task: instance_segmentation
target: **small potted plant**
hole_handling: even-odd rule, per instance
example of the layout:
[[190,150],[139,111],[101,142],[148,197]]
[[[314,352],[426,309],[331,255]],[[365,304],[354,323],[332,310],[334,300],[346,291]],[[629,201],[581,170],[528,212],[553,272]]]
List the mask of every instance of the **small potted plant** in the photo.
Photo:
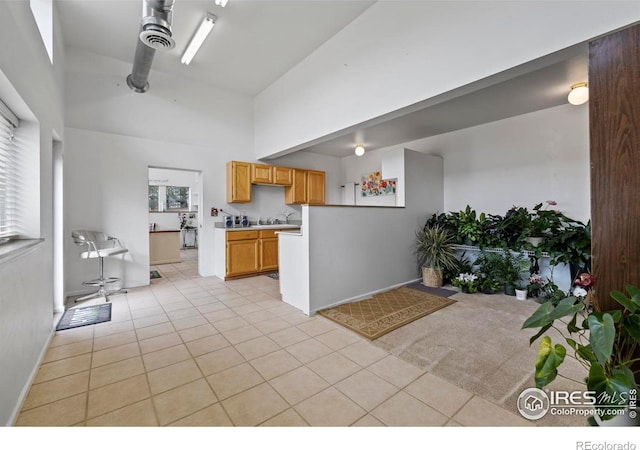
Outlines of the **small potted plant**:
[[478,292],[479,284],[479,279],[477,275],[472,273],[461,273],[452,282],[453,286],[458,287],[464,293],[474,293]]
[[427,226],[415,233],[417,246],[415,252],[418,258],[418,263],[422,270],[423,282],[424,286],[437,287],[441,287],[443,280],[442,269],[454,269],[458,267],[458,262],[455,250],[453,246],[454,242],[453,238],[447,230],[437,224],[433,226]]
[[499,269],[500,279],[502,281],[504,288],[504,293],[511,296],[516,295],[516,286],[521,282],[521,278],[529,262],[523,258],[521,254],[512,252],[508,250],[506,250],[503,255]]
[[530,297],[537,298],[541,296],[544,293],[547,282],[544,278],[537,273],[532,273],[529,278],[529,282],[527,286],[527,293]]
[[515,287],[515,295],[517,300],[521,300],[522,301],[527,299],[527,293],[528,295],[527,289],[525,285],[521,283],[517,283]]
[[480,284],[480,289],[482,293],[491,295],[499,292],[502,287],[501,283],[497,280],[493,278],[482,278]]

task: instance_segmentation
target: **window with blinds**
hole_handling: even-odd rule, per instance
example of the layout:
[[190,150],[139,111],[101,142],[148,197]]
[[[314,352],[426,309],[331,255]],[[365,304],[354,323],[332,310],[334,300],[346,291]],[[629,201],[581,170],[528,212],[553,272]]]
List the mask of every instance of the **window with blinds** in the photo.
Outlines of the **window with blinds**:
[[24,228],[23,199],[21,194],[24,187],[24,158],[20,151],[19,139],[15,137],[19,121],[16,116],[0,101],[0,244],[14,238],[24,236]]

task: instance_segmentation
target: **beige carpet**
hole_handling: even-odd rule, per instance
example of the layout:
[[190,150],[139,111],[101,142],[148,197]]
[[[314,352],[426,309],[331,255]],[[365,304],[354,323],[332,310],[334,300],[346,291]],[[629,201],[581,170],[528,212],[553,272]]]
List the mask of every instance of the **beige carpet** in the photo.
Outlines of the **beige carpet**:
[[396,289],[375,295],[372,298],[345,304],[332,308],[319,311],[319,314],[371,340],[375,339],[389,332],[456,302],[450,299],[406,287]]

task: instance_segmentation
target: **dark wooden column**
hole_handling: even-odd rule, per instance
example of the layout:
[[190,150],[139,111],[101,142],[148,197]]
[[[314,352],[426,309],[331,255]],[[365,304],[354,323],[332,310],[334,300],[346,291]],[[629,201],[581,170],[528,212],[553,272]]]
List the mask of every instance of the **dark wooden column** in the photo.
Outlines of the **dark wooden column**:
[[603,37],[590,43],[589,76],[590,149],[591,169],[592,268],[596,282],[596,308],[600,310],[618,309],[619,305],[609,297],[611,290],[623,290],[626,283],[640,287],[640,24]]

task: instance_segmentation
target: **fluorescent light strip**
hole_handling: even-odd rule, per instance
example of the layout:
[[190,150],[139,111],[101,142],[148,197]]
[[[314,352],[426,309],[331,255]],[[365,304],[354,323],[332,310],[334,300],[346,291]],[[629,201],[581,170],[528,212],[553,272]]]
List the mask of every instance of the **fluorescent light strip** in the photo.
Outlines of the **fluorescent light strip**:
[[207,12],[207,15],[192,38],[181,58],[181,63],[187,65],[190,63],[213,28],[215,24],[216,16]]
[[229,0],[215,0],[215,4],[221,6],[221,7],[225,7],[227,5],[228,1]]

